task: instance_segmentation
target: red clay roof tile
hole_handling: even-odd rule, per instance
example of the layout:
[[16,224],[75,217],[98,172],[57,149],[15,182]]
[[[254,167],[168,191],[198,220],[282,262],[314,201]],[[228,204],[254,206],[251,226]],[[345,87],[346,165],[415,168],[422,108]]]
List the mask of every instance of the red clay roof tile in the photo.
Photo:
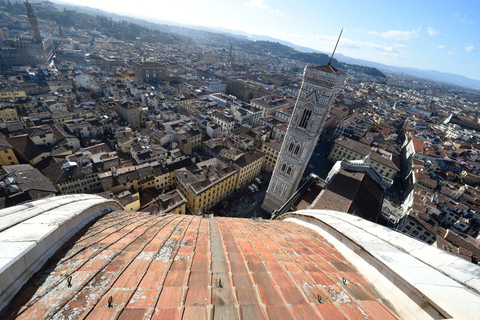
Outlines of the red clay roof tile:
[[[256,222],[251,220],[226,218],[204,219],[199,217],[171,215],[158,217],[137,213],[112,212],[99,219],[64,248],[57,255],[18,296],[6,311],[7,317],[31,319],[53,316],[57,318],[136,319],[144,318],[161,319],[186,319],[227,318],[262,319],[268,314],[270,319],[312,318],[336,319],[347,315],[352,318],[370,314],[377,319],[396,318],[381,301],[378,292],[324,239],[312,230],[292,223],[281,221]],[[66,275],[72,275],[72,288],[66,285]],[[107,302],[112,296],[112,308]]]
[[163,287],[158,301],[156,305],[156,308],[161,309],[170,309],[178,307],[180,304],[181,299],[183,295],[183,288],[181,287]]

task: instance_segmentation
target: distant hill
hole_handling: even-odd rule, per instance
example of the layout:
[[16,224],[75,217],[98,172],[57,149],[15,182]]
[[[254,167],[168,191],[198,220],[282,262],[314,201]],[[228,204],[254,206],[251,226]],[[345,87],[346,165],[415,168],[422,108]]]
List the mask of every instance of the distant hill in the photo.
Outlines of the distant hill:
[[[310,50],[304,47],[295,46],[294,44],[269,37],[256,37],[263,40],[256,40],[249,38],[240,32],[234,34],[221,30],[203,27],[188,27],[176,25],[167,25],[130,17],[123,16],[88,7],[60,3],[56,5],[57,11],[34,4],[34,10],[39,18],[56,21],[61,27],[73,27],[83,29],[94,29],[105,35],[114,37],[118,39],[135,40],[150,42],[173,43],[177,41],[189,42],[189,38],[206,40],[219,46],[234,45],[236,49],[244,52],[256,54],[271,54],[278,57],[292,59],[311,64],[323,65],[328,63],[330,59],[328,55]],[[387,77],[376,68],[364,66],[357,66],[339,62],[334,58],[331,63],[334,67],[354,70],[378,77]],[[20,2],[11,3],[6,0],[0,0],[0,6],[5,6],[7,12],[18,14],[24,14],[24,4]]]
[[[101,33],[118,39],[133,40],[140,38],[141,41],[150,42],[159,42],[167,44],[173,43],[179,39],[169,34],[156,29],[152,29],[135,23],[130,21],[120,19],[116,20],[104,15],[95,15],[88,12],[101,11],[88,8],[84,12],[80,12],[66,8],[70,6],[63,6],[63,8],[57,10],[40,6],[36,3],[32,2],[36,16],[40,19],[55,21],[58,25],[64,28],[72,27],[80,29],[101,31]],[[5,0],[0,0],[0,7],[5,8],[5,12],[13,14],[25,15],[26,11],[25,6],[23,2],[16,2]]]
[[[452,84],[473,89],[480,90],[480,81],[468,78],[467,77],[455,74],[441,72],[433,70],[422,70],[414,68],[398,67],[365,60],[352,58],[336,52],[335,56],[338,61],[346,63],[350,65],[365,66],[387,71],[398,72],[407,74],[416,77],[432,81],[436,81],[444,83]],[[235,31],[221,28],[211,28],[216,31],[238,35],[251,39],[275,42],[288,46],[298,51],[308,53],[319,53],[328,54],[311,48],[296,45],[290,42],[266,36],[254,35],[239,31]],[[358,67],[354,67],[355,70]]]
[[[326,65],[330,60],[330,56],[326,54],[317,52],[301,52],[287,45],[276,42],[260,40],[254,41],[249,40],[238,44],[237,45],[240,49],[248,53],[263,54],[271,54],[278,57],[291,59],[304,62],[309,64]],[[344,63],[340,63],[334,58],[331,63],[336,68],[348,69],[374,76],[384,78],[386,78],[385,74],[373,67],[355,65]]]
[[452,84],[477,90],[480,90],[480,81],[468,78],[467,77],[455,74],[441,72],[433,70],[422,70],[414,68],[401,67],[391,66],[383,64],[365,60],[348,57],[341,54],[336,54],[336,57],[341,61],[373,67],[381,70],[385,70],[394,72],[403,73],[416,77],[433,81]]
[[[115,36],[121,30],[130,27],[126,32],[132,36],[136,33],[132,30],[139,31],[138,26],[160,31],[155,36],[144,40],[168,43],[176,41],[189,41],[184,37],[209,39],[221,43],[245,44],[249,40],[255,40],[255,44],[248,42],[251,47],[241,45],[243,50],[251,50],[255,48],[256,52],[265,52],[269,50],[277,56],[295,59],[308,63],[322,64],[327,62],[328,54],[306,47],[296,45],[290,42],[266,36],[254,35],[239,31],[220,28],[215,28],[187,25],[164,21],[159,23],[131,17],[123,16],[97,9],[57,2],[56,5],[60,8],[66,8],[65,13],[81,13],[103,17],[95,20],[93,25],[106,28],[105,34]],[[380,77],[386,77],[380,70],[404,73],[412,76],[429,80],[452,84],[473,89],[480,90],[480,81],[472,79],[459,75],[431,70],[422,70],[414,68],[397,67],[360,59],[353,58],[337,53],[332,64],[337,67],[350,69]],[[85,17],[80,14],[74,18],[81,20]],[[64,21],[72,21],[67,17],[63,16]],[[22,10],[20,14],[25,14],[24,8]],[[117,21],[121,22],[121,24],[112,23]],[[91,21],[89,17],[85,22]],[[7,3],[7,1],[3,0],[0,2]]]

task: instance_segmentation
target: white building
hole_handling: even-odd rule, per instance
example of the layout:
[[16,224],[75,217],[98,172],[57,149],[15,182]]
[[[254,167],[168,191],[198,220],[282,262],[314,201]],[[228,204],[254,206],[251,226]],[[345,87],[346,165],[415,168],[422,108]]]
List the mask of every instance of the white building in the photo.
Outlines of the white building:
[[77,87],[79,87],[89,89],[93,89],[93,88],[95,85],[95,81],[93,76],[89,74],[80,74],[75,77],[75,82]]
[[232,132],[234,128],[235,122],[236,124],[234,117],[230,115],[219,112],[214,112],[211,116],[214,122],[222,128],[222,131],[225,131]]

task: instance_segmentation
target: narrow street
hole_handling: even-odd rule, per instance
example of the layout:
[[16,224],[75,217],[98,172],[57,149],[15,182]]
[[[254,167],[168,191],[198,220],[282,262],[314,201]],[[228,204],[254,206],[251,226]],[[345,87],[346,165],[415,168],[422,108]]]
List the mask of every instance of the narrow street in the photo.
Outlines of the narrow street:
[[313,173],[324,179],[326,178],[332,166],[327,158],[329,153],[331,149],[332,142],[333,141],[329,140],[330,136],[329,134],[323,134],[318,141],[317,145],[308,164],[303,176],[306,177],[312,173]]
[[[233,195],[225,199],[209,210],[217,216],[245,218],[257,217],[265,219],[271,219],[270,215],[263,211],[261,208],[268,186],[271,177],[270,173],[263,172],[258,176],[262,182],[260,185],[253,180],[249,183],[236,190]],[[319,140],[305,171],[303,176],[306,177],[312,172],[322,178],[326,178],[331,168],[331,165],[327,158],[330,151],[332,142],[329,135],[323,135]],[[258,187],[259,191],[253,192],[249,191],[248,187],[253,183]]]
[[[267,190],[270,176],[269,174],[262,173],[258,176],[263,183],[259,184],[253,181],[236,190],[233,195],[219,203],[219,204],[211,209],[211,212],[218,216],[246,218],[257,217],[266,219],[270,219],[269,215],[265,213],[262,213],[261,205],[265,197],[266,191]],[[247,188],[253,183],[258,187],[259,191],[251,193]]]

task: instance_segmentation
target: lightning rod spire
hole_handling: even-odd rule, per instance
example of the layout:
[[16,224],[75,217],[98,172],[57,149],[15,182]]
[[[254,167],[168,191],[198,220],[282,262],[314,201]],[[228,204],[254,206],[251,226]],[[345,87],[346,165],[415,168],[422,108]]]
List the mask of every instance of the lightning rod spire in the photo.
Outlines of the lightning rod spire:
[[328,63],[329,67],[330,66],[334,55],[340,39],[343,32],[343,28],[342,27],[340,34],[338,38],[334,49],[329,62]]

